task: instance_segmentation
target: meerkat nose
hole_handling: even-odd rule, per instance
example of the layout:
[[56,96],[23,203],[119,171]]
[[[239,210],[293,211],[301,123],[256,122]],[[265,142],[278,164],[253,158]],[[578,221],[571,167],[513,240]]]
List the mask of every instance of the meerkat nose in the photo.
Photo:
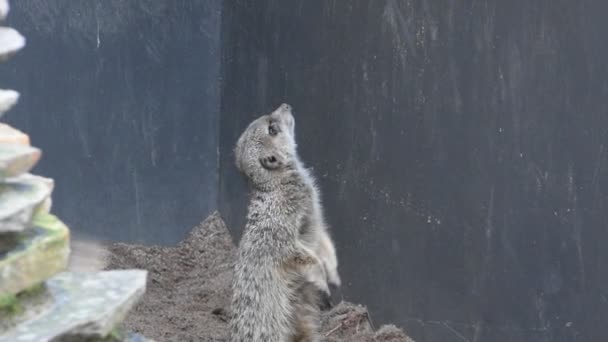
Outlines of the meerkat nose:
[[285,124],[290,127],[292,131],[295,125],[295,121],[293,115],[293,108],[290,104],[282,103],[277,109],[274,113],[274,114],[281,118],[281,121]]

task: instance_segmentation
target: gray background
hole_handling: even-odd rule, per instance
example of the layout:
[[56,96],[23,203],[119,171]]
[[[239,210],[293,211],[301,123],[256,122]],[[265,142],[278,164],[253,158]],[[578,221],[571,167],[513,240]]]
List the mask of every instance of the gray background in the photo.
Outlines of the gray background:
[[300,152],[319,178],[328,215],[337,243],[346,298],[369,305],[375,325],[391,320],[404,328],[419,342],[604,341],[607,335],[603,326],[608,318],[608,249],[608,174],[606,170],[608,134],[608,43],[605,38],[608,3],[602,0],[334,1],[309,0],[159,1],[14,1],[9,22],[28,38],[28,47],[0,69],[0,85],[22,91],[22,101],[6,118],[16,126],[28,132],[45,153],[37,172],[57,179],[55,210],[74,230],[122,241],[173,244],[217,207],[237,239],[242,228],[246,199],[245,185],[233,166],[232,147],[249,121],[286,101],[295,107]]
[[5,117],[8,122],[30,134],[33,145],[41,147],[44,154],[35,172],[55,178],[54,211],[77,233],[82,232],[101,238],[121,241],[174,244],[217,207],[217,160],[219,103],[220,39],[221,1],[194,1],[120,0],[98,1],[76,0],[13,0],[7,24],[19,30],[28,39],[26,48],[0,67],[0,85],[21,91],[21,102]]

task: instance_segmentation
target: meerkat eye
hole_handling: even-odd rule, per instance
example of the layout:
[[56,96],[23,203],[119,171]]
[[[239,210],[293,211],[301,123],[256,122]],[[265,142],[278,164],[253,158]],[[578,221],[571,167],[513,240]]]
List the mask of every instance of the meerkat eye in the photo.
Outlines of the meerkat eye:
[[278,130],[275,125],[274,123],[270,123],[268,130],[268,134],[272,136],[276,136],[278,134]]

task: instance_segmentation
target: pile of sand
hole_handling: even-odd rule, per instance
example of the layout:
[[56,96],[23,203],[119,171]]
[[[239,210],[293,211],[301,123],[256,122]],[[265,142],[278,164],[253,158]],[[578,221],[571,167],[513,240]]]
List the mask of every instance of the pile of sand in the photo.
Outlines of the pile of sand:
[[[149,270],[147,291],[142,300],[128,316],[124,324],[128,330],[140,333],[159,342],[170,341],[188,342],[211,341],[227,341],[227,316],[226,311],[229,307],[231,276],[236,250],[223,221],[217,213],[212,215],[192,231],[189,236],[177,246],[172,248],[154,246],[142,246],[119,243],[109,246],[107,269],[118,269],[137,268]],[[367,311],[364,307],[343,302],[323,314],[322,329],[326,341],[412,341],[400,330],[393,326],[382,326],[375,332],[371,326]]]

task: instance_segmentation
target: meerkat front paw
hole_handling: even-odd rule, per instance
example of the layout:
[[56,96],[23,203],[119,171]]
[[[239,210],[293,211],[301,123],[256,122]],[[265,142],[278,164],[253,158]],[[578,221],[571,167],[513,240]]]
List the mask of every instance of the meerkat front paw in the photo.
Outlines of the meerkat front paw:
[[340,287],[342,282],[338,273],[338,262],[334,245],[328,233],[325,230],[322,234],[317,252],[319,256],[323,263],[329,284],[335,287]]
[[[307,272],[305,278],[317,288],[326,295],[328,296],[332,295],[328,284],[324,277],[320,277],[316,275],[320,273],[317,271],[316,273],[314,270],[311,272]],[[320,265],[319,268],[323,268]]]
[[336,268],[328,268],[327,270],[328,280],[329,284],[335,287],[340,287],[341,285],[341,280]]
[[306,280],[311,283],[321,291],[329,295],[330,293],[329,285],[327,281],[327,275],[325,267],[323,263],[313,251],[303,245],[299,245],[298,250],[293,257],[292,261],[301,271]]

